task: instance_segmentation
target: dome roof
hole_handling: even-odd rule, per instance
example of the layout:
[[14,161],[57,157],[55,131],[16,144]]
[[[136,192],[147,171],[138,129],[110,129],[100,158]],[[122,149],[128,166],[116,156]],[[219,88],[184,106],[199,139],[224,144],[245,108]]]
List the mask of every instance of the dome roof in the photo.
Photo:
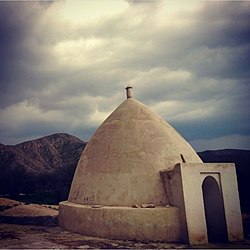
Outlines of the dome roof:
[[167,198],[159,171],[165,169],[172,170],[176,163],[182,162],[197,163],[203,162],[202,161],[187,141],[170,125],[144,105],[138,101],[132,98],[127,98],[101,125],[96,131],[87,145],[79,161],[73,180],[68,201],[80,204],[94,204],[122,206],[130,206],[134,204],[153,203],[157,205],[163,205],[168,204]]

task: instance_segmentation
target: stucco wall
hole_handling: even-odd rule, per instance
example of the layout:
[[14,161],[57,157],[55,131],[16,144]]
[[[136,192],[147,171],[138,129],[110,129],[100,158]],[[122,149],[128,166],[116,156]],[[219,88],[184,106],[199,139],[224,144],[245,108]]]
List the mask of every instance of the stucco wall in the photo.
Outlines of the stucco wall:
[[180,231],[179,212],[178,208],[174,207],[139,208],[123,207],[108,207],[92,208],[92,206],[75,204],[68,202],[61,202],[59,209],[59,222],[60,226],[68,230],[82,234],[87,235],[111,238],[116,239],[143,240],[158,241],[180,242]]
[[156,114],[148,109],[146,106],[132,98],[129,98],[120,105],[102,124],[96,131],[87,145],[80,159],[73,179],[68,201],[73,203],[82,204],[100,204],[108,206],[130,206],[134,204],[153,203],[160,206],[168,204],[167,197],[160,176],[159,171],[164,168],[173,169],[175,164],[182,161],[181,154],[187,162],[202,162],[199,157],[187,141],[172,127]]
[[243,235],[242,222],[236,174],[234,164],[228,163],[181,163],[176,165],[174,170],[166,174],[168,177],[171,185],[173,197],[173,204],[179,207],[180,209],[182,229],[182,235],[184,238],[183,232],[186,226],[189,243],[194,245],[205,244],[208,242],[206,221],[205,214],[202,190],[202,184],[204,179],[208,176],[212,176],[218,183],[221,190],[225,212],[225,216],[227,228],[228,238],[229,241],[243,240]]

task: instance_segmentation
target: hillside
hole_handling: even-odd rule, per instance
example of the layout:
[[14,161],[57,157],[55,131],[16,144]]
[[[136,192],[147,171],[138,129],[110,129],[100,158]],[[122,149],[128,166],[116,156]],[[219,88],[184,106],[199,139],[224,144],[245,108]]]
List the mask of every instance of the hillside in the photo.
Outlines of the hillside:
[[0,169],[1,173],[0,178],[0,194],[10,194],[13,198],[19,193],[29,194],[50,192],[54,194],[57,198],[59,200],[67,198],[68,192],[78,160],[86,144],[86,143],[71,135],[59,133],[33,140],[21,143],[14,146],[7,146],[0,143]]
[[[46,194],[52,195],[52,203],[56,203],[67,198],[74,172],[81,154],[86,146],[85,142],[71,135],[60,133],[44,137],[34,140],[21,143],[14,146],[9,146],[0,144],[0,195],[9,194],[11,198],[16,198],[19,193],[27,194],[32,194],[42,198]],[[198,154],[204,162],[234,162],[236,167],[241,204],[242,210],[250,212],[250,201],[248,191],[250,188],[250,150],[243,150],[227,149],[225,150],[219,150],[199,152]]]

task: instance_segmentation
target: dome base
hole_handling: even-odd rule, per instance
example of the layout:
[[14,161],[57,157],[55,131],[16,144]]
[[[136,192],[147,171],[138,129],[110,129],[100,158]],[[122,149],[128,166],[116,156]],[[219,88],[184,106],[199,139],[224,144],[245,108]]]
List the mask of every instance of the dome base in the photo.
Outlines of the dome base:
[[81,205],[65,201],[60,203],[59,210],[59,223],[61,227],[67,230],[85,235],[101,237],[113,239],[138,240],[156,241],[175,242],[179,242],[181,238],[181,234],[179,214],[179,209],[176,207],[139,208],[110,206],[101,206]]

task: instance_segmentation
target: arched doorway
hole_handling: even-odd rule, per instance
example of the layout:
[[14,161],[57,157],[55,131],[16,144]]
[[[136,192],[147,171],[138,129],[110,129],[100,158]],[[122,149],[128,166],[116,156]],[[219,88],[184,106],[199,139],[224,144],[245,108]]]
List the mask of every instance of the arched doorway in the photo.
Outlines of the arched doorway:
[[208,239],[209,242],[221,242],[228,241],[227,230],[225,215],[223,200],[222,194],[217,182],[214,177],[208,176],[204,179],[202,186],[205,214],[207,227]]

